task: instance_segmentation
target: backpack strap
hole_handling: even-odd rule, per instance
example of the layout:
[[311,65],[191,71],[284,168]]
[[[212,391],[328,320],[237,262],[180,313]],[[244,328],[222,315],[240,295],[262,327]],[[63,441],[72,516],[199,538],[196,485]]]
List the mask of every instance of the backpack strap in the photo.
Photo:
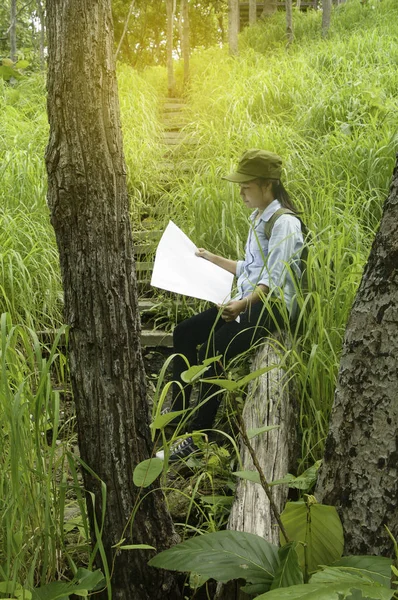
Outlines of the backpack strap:
[[269,240],[271,236],[274,225],[278,218],[282,215],[286,214],[290,214],[298,218],[302,222],[295,212],[285,207],[281,207],[271,216],[269,220],[264,223],[264,229],[265,237]]

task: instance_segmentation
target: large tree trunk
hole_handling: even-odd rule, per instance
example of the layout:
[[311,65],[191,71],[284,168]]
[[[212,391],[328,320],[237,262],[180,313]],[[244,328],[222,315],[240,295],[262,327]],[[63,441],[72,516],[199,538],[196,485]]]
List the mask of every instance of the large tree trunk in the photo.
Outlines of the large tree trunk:
[[[125,543],[148,543],[159,550],[173,543],[174,529],[161,492],[153,492],[140,504],[132,525],[132,535],[128,525],[133,509],[142,498],[132,481],[132,472],[136,464],[151,455],[152,449],[149,432],[145,380],[140,344],[140,329],[133,249],[115,72],[111,7],[110,0],[47,0],[49,62],[48,83],[48,105],[50,136],[46,157],[48,176],[48,201],[59,250],[65,300],[65,318],[70,327],[69,347],[71,379],[77,413],[80,454],[98,478],[83,468],[90,522],[100,524],[103,500],[99,478],[107,485],[106,511],[102,539],[109,567],[113,566],[112,595],[113,600],[179,599],[173,575],[147,567],[148,553],[144,551],[116,551],[111,547],[125,537]],[[97,598],[107,598],[107,593],[100,593]]]
[[167,63],[168,85],[168,95],[172,98],[175,94],[175,83],[173,63],[173,46],[174,4],[174,0],[166,0],[167,22]]
[[228,31],[229,35],[229,50],[231,55],[238,55],[238,38],[240,18],[239,9],[239,0],[228,0],[229,12],[229,27]]
[[17,23],[16,18],[17,13],[16,0],[11,0],[10,7],[10,27],[9,31],[10,39],[10,57],[12,61],[17,62],[17,48],[16,27]]
[[392,555],[392,543],[386,531],[385,525],[398,537],[398,438],[397,434],[398,412],[397,392],[398,386],[398,165],[395,170],[389,197],[385,204],[382,221],[369,256],[347,326],[329,432],[326,443],[325,455],[317,490],[319,499],[338,508],[345,534],[345,554],[363,554]]

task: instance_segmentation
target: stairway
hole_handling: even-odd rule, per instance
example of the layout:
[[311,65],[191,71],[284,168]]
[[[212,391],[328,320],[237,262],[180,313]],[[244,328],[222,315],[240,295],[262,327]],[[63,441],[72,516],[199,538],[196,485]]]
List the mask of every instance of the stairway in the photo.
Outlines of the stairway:
[[[184,127],[187,123],[185,112],[185,104],[182,98],[164,98],[162,110],[164,134],[163,132],[163,141],[165,146],[164,161],[160,166],[159,178],[163,188],[168,191],[176,180],[187,175],[190,171],[189,160],[184,159],[187,148],[191,148],[198,142],[192,136],[188,136],[184,131]],[[134,232],[133,237],[135,244],[135,250],[137,277],[140,301],[140,310],[142,317],[142,334],[141,341],[143,348],[151,349],[172,348],[172,333],[152,328],[146,321],[146,317],[151,315],[154,304],[151,300],[151,294],[150,281],[156,247],[161,236],[162,231]]]

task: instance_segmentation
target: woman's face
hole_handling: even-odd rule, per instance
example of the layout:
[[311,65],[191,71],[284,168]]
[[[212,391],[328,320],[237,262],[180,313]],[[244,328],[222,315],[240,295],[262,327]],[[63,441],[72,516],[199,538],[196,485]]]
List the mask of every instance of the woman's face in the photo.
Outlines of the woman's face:
[[249,208],[253,209],[257,208],[262,210],[271,203],[274,199],[271,191],[272,185],[271,183],[265,186],[261,186],[257,183],[253,181],[251,181],[240,184],[240,195],[245,205]]

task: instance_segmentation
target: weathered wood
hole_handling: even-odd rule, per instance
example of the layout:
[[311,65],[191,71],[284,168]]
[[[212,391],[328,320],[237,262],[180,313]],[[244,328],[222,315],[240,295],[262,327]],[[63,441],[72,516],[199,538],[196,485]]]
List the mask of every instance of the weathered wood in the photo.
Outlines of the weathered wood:
[[[253,357],[252,371],[275,364],[275,368],[259,377],[251,386],[244,406],[243,417],[247,429],[256,428],[268,425],[279,425],[279,428],[253,438],[251,442],[268,482],[281,478],[294,468],[297,447],[296,412],[295,404],[289,393],[289,386],[286,372],[281,368],[279,344],[277,340],[267,340]],[[246,480],[239,480],[235,497],[227,528],[256,534],[275,544],[279,544],[279,531],[266,494],[260,485]],[[239,591],[239,587],[235,581],[225,585],[218,585],[216,600],[247,600],[248,596]],[[282,511],[287,499],[288,489],[287,485],[279,485],[272,488],[273,497],[279,511]],[[253,463],[247,448],[241,444],[242,470],[254,470]]]

